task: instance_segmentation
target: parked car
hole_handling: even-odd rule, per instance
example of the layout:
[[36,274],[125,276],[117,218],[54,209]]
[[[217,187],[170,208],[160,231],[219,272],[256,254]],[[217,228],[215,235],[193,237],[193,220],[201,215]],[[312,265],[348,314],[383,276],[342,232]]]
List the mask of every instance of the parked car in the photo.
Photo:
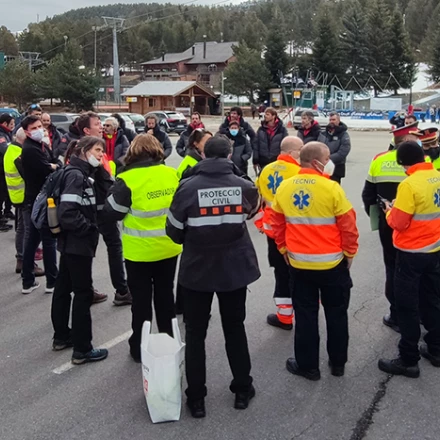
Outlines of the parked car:
[[186,130],[188,125],[186,117],[181,113],[173,111],[155,111],[147,113],[144,117],[151,115],[155,115],[159,120],[159,124],[164,131],[168,133],[175,133],[179,134]]
[[6,107],[4,108],[0,108],[0,114],[7,113],[15,119],[16,122],[21,116],[21,115],[17,109],[15,108]]
[[130,118],[133,122],[136,133],[139,133],[144,132],[145,124],[145,118],[141,114],[135,113],[121,113],[120,112],[121,116]]
[[[123,118],[125,121],[127,129],[128,128],[134,131],[135,131],[135,126],[133,120],[127,116],[127,113],[120,113],[118,112]],[[112,113],[98,113],[102,123],[108,118],[111,117]]]
[[314,114],[314,119],[323,127],[325,127],[328,123],[328,117],[322,112],[315,110],[305,108],[296,110],[293,120],[293,125],[296,130],[300,129],[301,123],[301,116],[304,111],[310,111]]
[[79,115],[74,113],[51,113],[50,115],[52,124],[59,130],[64,133],[70,132],[69,131],[69,127],[76,119]]

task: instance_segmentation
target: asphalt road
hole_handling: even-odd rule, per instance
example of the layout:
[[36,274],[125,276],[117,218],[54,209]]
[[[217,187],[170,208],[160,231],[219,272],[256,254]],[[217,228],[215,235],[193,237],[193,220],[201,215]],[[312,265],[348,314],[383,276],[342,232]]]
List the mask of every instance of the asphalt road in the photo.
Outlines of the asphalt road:
[[[321,314],[321,381],[313,382],[289,374],[285,368],[285,360],[293,353],[293,333],[268,326],[265,321],[267,313],[273,312],[273,276],[266,259],[266,241],[250,223],[249,228],[258,253],[262,276],[249,290],[246,323],[257,395],[246,412],[233,409],[233,396],[228,389],[231,376],[226,357],[218,310],[215,304],[207,340],[208,396],[206,400],[207,418],[199,420],[192,419],[184,405],[180,422],[154,425],[150,421],[142,389],[141,367],[130,360],[127,341],[130,327],[130,308],[114,308],[110,301],[92,306],[94,346],[111,346],[108,359],[100,363],[70,368],[70,351],[56,353],[51,351],[50,295],[45,295],[43,286],[29,296],[22,296],[20,277],[14,273],[14,248],[12,232],[1,235],[0,274],[1,279],[0,338],[0,440],[72,440],[83,439],[134,440],[139,439],[158,440],[229,439],[284,440],[439,439],[439,412],[440,372],[423,359],[420,363],[421,377],[417,379],[389,377],[377,369],[379,357],[395,355],[398,336],[380,322],[387,309],[387,303],[383,293],[384,279],[381,250],[377,234],[369,231],[369,222],[362,209],[361,192],[371,157],[388,147],[389,135],[385,133],[352,132],[352,149],[343,185],[358,214],[358,226],[360,230],[360,250],[351,270],[354,284],[349,312],[350,320],[350,337],[349,360],[344,378],[330,376],[325,348],[326,333],[323,314]],[[94,267],[95,285],[102,291],[112,293],[104,247],[101,241]],[[176,166],[181,159],[174,153],[167,164]]]

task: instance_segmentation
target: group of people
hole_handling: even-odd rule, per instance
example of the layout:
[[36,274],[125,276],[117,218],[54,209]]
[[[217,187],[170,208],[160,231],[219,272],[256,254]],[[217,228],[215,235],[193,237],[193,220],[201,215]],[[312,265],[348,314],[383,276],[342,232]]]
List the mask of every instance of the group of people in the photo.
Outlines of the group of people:
[[[348,308],[352,284],[350,269],[358,248],[357,217],[339,182],[344,175],[351,140],[337,113],[331,113],[328,127],[318,131],[312,113],[304,112],[298,137],[289,135],[274,109],[268,108],[257,132],[244,120],[241,108],[233,108],[215,136],[204,128],[199,114],[193,113],[188,130],[181,135],[176,149],[183,158],[177,170],[164,164],[170,153],[166,138],[156,131],[157,121],[147,118],[145,132],[129,140],[111,117],[102,125],[97,113],[83,113],[71,128],[78,136],[56,152],[47,144],[41,116],[29,115],[22,122],[14,143],[8,146],[4,159],[6,175],[9,192],[22,195],[21,203],[14,197],[15,208],[21,212],[25,229],[23,248],[23,293],[30,293],[39,287],[33,272],[35,251],[42,240],[47,292],[52,294],[53,351],[73,348],[72,363],[79,364],[106,359],[108,351],[92,347],[91,304],[100,300],[93,284],[92,267],[100,233],[107,244],[111,279],[116,291],[114,305],[132,304],[132,334],[129,343],[132,359],[139,363],[142,323],[152,320],[154,308],[159,330],[172,336],[171,320],[179,309],[183,310],[186,329],[186,350],[187,404],[194,418],[205,417],[206,375],[205,341],[214,293],[218,297],[227,353],[233,377],[230,388],[235,395],[234,408],[245,409],[255,395],[245,326],[247,286],[261,277],[257,257],[246,222],[253,218],[257,229],[267,236],[269,264],[274,268],[276,313],[267,315],[267,323],[288,331],[295,325],[294,355],[285,364],[290,373],[312,380],[320,380],[318,312],[321,303],[326,314],[329,364],[333,376],[343,376],[348,352]],[[437,131],[418,131],[413,125],[395,133],[394,149],[374,158],[362,197],[368,214],[373,215],[370,207],[382,201],[381,233],[387,277],[386,292],[392,308],[384,323],[401,332],[400,358],[380,361],[379,368],[393,374],[418,375],[419,299],[412,293],[419,292],[421,319],[428,331],[421,354],[440,367],[440,277],[438,213],[440,209],[440,182],[433,164],[439,156]],[[61,232],[55,237],[46,229],[37,230],[31,219],[32,207],[48,176],[63,167],[64,171],[57,211]],[[258,177],[254,184],[247,174],[247,161],[252,158]],[[174,277],[178,266],[178,281],[174,298]],[[56,247],[61,255],[58,269],[56,262]],[[384,160],[395,165],[383,167]],[[72,326],[68,325],[72,307]]]

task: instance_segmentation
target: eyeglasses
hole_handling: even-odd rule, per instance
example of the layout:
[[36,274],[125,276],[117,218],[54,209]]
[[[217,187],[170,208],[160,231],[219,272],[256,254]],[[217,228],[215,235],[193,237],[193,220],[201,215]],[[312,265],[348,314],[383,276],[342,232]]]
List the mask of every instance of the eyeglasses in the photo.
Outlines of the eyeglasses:
[[113,125],[109,124],[104,124],[104,127],[113,127]]

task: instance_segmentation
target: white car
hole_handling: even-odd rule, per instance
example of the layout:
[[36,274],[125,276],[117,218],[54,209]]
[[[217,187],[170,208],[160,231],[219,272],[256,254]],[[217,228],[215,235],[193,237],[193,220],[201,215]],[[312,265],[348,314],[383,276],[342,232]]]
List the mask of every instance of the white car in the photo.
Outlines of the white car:
[[[123,113],[120,113],[126,124],[126,128],[128,128],[132,130],[133,131],[135,131],[135,126],[133,120]],[[111,117],[111,113],[99,113],[98,116],[99,114],[102,123],[109,117]]]
[[296,110],[293,120],[293,125],[296,130],[298,130],[301,126],[301,116],[304,111],[309,111],[313,113],[314,117],[315,120],[319,123],[321,127],[324,127],[328,125],[328,116],[326,115],[322,112],[315,110],[304,108]]

